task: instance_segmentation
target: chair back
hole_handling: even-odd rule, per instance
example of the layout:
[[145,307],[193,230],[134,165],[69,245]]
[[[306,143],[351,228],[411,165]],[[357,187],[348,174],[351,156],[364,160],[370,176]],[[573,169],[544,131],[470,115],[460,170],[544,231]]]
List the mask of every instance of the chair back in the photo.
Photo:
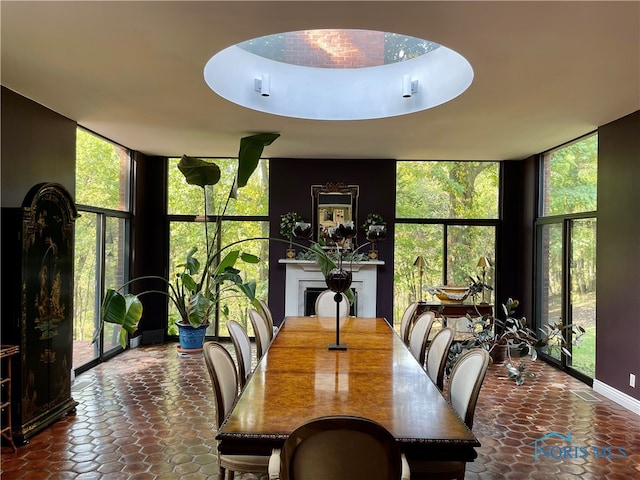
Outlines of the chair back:
[[255,309],[249,308],[247,311],[255,334],[256,344],[256,359],[259,361],[267,350],[273,335],[273,331],[262,314]]
[[233,359],[225,347],[218,343],[213,341],[204,342],[203,349],[205,363],[211,379],[214,395],[216,428],[220,426],[236,400],[238,393],[237,371]]
[[425,312],[417,318],[413,326],[409,339],[409,349],[421,366],[424,366],[426,349],[429,335],[434,319],[435,318],[433,312]]
[[402,459],[400,450],[393,435],[381,425],[369,419],[353,416],[328,416],[314,419],[295,429],[284,443],[281,454],[280,480],[382,480],[401,479]]
[[261,299],[257,299],[259,305],[263,316],[267,321],[269,325],[269,331],[271,336],[270,341],[273,337],[274,327],[273,316],[271,311],[266,302]]
[[485,349],[479,348],[474,348],[462,354],[458,359],[452,370],[449,381],[448,400],[452,406],[464,421],[468,428],[472,429],[475,409],[478,397],[489,363],[489,354]]
[[[315,303],[315,312],[318,317],[329,317],[336,318],[336,303],[334,299],[336,293],[328,289],[321,292],[318,296]],[[341,292],[342,300],[339,305],[339,318],[347,318],[350,308],[350,304],[345,294]]]
[[244,327],[234,320],[227,320],[227,327],[233,344],[237,360],[239,389],[243,389],[251,372],[251,345],[249,336]]
[[426,357],[426,372],[441,392],[444,384],[444,375],[449,351],[455,332],[454,328],[446,327],[440,330],[434,337],[429,347]]
[[400,336],[404,343],[408,345],[412,323],[413,318],[416,312],[418,306],[418,302],[412,302],[408,306],[403,313],[400,324]]

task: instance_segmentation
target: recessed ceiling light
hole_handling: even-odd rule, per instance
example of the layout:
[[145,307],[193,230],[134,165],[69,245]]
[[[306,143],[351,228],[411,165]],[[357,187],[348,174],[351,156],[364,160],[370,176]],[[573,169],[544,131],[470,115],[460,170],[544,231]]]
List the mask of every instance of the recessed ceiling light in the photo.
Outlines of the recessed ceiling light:
[[473,69],[464,57],[449,48],[427,40],[394,33],[366,30],[324,29],[281,33],[252,39],[222,50],[209,60],[204,69],[205,80],[211,89],[223,98],[242,106],[259,111],[289,117],[320,120],[357,120],[381,118],[407,114],[431,108],[449,101],[463,93],[473,81]]

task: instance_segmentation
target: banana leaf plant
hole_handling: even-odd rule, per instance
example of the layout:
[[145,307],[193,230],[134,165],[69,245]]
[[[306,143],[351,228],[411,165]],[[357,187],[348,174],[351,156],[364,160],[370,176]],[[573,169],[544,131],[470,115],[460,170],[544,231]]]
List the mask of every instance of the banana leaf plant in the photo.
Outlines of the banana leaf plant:
[[[194,247],[187,252],[185,262],[178,266],[179,271],[172,280],[157,276],[143,276],[132,279],[116,289],[108,289],[103,300],[101,310],[101,324],[94,338],[95,342],[104,327],[104,322],[121,325],[119,342],[122,347],[126,347],[127,335],[135,333],[144,310],[139,297],[148,293],[159,293],[165,295],[177,309],[183,325],[190,325],[195,328],[208,323],[209,319],[222,299],[234,295],[243,295],[256,305],[256,281],[245,282],[240,275],[240,270],[235,267],[238,262],[255,263],[261,261],[258,257],[242,250],[239,245],[243,242],[255,239],[243,239],[218,248],[218,239],[221,233],[222,219],[231,200],[237,198],[238,189],[246,186],[251,176],[256,169],[264,148],[277,139],[279,134],[265,133],[242,138],[240,143],[237,174],[221,211],[217,216],[213,232],[209,231],[209,222],[205,221],[206,258],[203,264],[195,257],[198,248]],[[178,165],[188,184],[202,187],[206,213],[206,198],[205,187],[215,185],[220,181],[221,173],[219,166],[215,163],[184,155]],[[128,286],[136,281],[154,279],[164,282],[167,290],[149,290],[136,294],[126,292]]]
[[[326,278],[331,271],[338,268],[338,263],[330,256],[327,253],[320,243],[312,243],[307,249],[315,255],[315,259],[323,276]],[[348,288],[344,293],[349,301],[353,305],[355,302],[355,295],[352,289]]]

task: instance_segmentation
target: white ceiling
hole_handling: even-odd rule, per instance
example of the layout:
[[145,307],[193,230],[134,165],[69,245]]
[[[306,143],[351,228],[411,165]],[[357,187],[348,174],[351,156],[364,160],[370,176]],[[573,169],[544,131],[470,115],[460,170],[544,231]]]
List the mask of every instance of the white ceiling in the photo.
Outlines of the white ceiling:
[[[283,136],[265,151],[271,157],[318,158],[476,159],[485,160],[521,159],[587,133],[599,126],[640,109],[640,1],[613,2],[402,2],[354,1],[306,2],[235,1],[41,2],[1,0],[1,84],[127,147],[152,155],[236,156],[240,137],[259,132],[279,132]],[[351,28],[389,31],[432,40],[465,55],[474,69],[475,79],[470,88],[455,100],[427,111],[385,119],[335,122],[291,119],[246,109],[217,96],[206,85],[202,72],[211,55],[237,42],[267,34],[316,28]]]

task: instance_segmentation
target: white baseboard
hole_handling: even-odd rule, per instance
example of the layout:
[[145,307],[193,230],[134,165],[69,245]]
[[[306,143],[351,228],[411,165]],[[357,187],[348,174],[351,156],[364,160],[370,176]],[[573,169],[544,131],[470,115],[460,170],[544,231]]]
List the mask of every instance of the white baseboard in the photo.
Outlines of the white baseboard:
[[140,335],[129,339],[129,348],[131,348],[131,349],[139,347],[141,343],[142,336]]
[[640,401],[624,393],[619,391],[608,385],[594,378],[593,385],[593,390],[598,393],[606,397],[631,411],[640,416]]

